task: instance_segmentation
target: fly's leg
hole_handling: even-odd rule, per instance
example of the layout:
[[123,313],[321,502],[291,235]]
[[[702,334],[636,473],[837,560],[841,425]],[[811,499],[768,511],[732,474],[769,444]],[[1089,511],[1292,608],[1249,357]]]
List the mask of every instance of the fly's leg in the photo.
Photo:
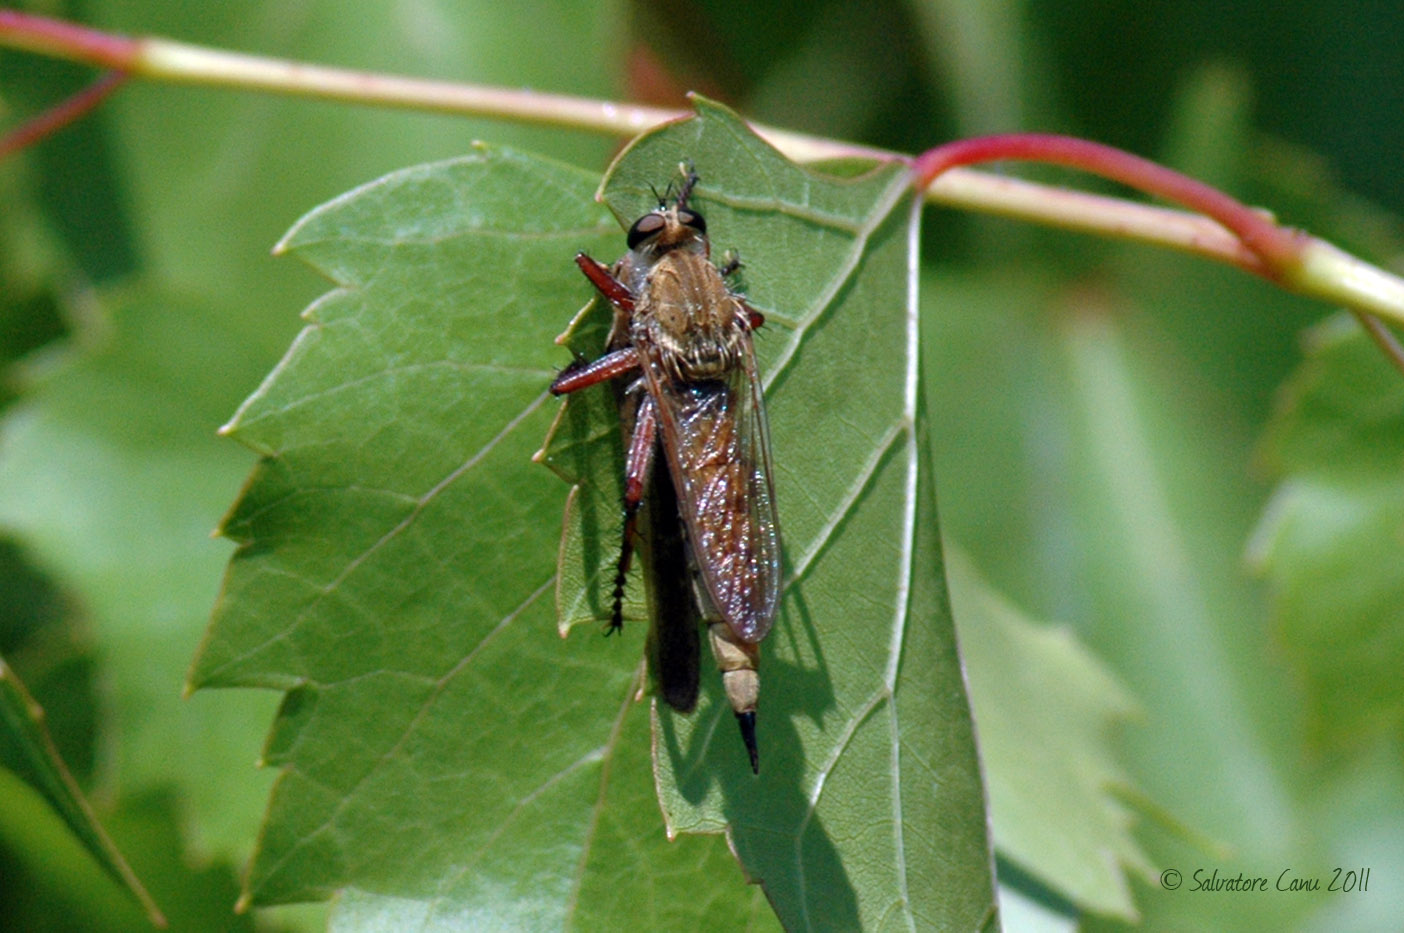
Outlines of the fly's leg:
[[732,250],[727,250],[723,255],[723,262],[717,269],[723,277],[729,277],[741,268],[742,263],[738,254]]
[[636,512],[626,514],[621,545],[612,594],[612,606],[610,622],[605,626],[603,634],[607,637],[623,629],[622,606],[626,581],[634,548],[633,540],[636,533]]
[[[631,347],[624,347],[587,363],[578,361],[562,371],[550,386],[551,394],[558,395],[573,392],[626,374],[640,367],[637,351]],[[582,252],[576,255],[577,265],[600,293],[625,314],[633,313],[634,297],[631,291],[614,277],[609,269]]]
[[633,347],[626,347],[589,362],[574,362],[560,373],[550,386],[548,391],[557,396],[589,387],[629,373],[639,368],[640,362],[637,352]]
[[[611,619],[605,630],[606,636],[623,629],[622,604],[636,536],[636,517],[643,495],[657,429],[657,409],[651,398],[645,395],[638,407],[626,465],[625,488],[623,507],[625,517],[620,554],[616,568],[612,598]],[[567,394],[635,372],[640,368],[640,359],[636,349],[628,345],[590,362],[577,361],[561,372],[548,388],[553,395]],[[608,268],[581,251],[575,258],[576,264],[600,293],[625,315],[633,313],[635,298],[630,289],[617,279]]]
[[684,176],[676,201],[678,208],[685,208],[689,197],[693,189],[700,179],[691,162],[680,163],[679,168]]
[[741,309],[742,313],[743,322],[747,329],[753,332],[764,325],[765,319],[763,313],[755,309],[738,297],[736,299]]
[[[750,331],[755,331],[765,324],[764,314],[751,306],[740,296],[733,293],[733,297],[742,312],[741,317],[742,324]],[[742,265],[739,255],[732,251],[728,250],[724,257],[723,264],[717,268],[722,277],[728,277],[735,273]]]
[[[634,430],[626,457],[625,486],[623,499],[624,523],[620,554],[617,565],[613,591],[611,620],[604,631],[607,636],[619,631],[623,628],[622,605],[637,532],[637,514],[645,493],[648,475],[652,462],[658,426],[657,407],[653,398],[645,392],[638,405]],[[643,388],[637,385],[630,391]]]
[[575,262],[582,272],[603,296],[609,300],[613,305],[626,313],[633,313],[635,297],[628,287],[618,280],[607,267],[581,251],[576,255]]

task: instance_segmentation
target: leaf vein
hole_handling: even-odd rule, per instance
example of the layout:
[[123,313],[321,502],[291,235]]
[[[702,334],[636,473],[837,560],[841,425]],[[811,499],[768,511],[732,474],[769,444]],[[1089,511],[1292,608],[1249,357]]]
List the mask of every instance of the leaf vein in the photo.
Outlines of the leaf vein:
[[867,245],[873,233],[887,218],[893,207],[908,191],[906,176],[897,176],[866,222],[862,224],[845,259],[810,306],[800,315],[786,345],[774,362],[763,380],[766,390],[786,370],[794,359],[808,329],[831,304],[838,293],[854,274],[867,252]]
[[842,522],[854,509],[882,463],[898,441],[905,435],[910,433],[911,424],[905,418],[891,424],[882,436],[830,516],[815,536],[806,550],[794,563],[790,578],[786,583],[786,589],[801,580],[814,562],[831,541]]
[[350,561],[335,577],[323,584],[313,584],[318,593],[302,607],[295,618],[282,630],[266,640],[248,649],[244,656],[250,656],[287,637],[290,632],[300,627],[317,608],[357,569],[373,555],[408,529],[433,499],[456,480],[478,464],[546,401],[549,395],[543,391],[478,450],[417,499],[406,516]]
[[[393,759],[456,674],[472,661],[481,649],[552,588],[556,577],[552,575],[498,622],[477,644],[442,675],[434,680],[434,684],[394,743],[369,762],[353,783],[344,788],[330,786],[316,780],[305,772],[290,767],[289,771],[298,773],[301,778],[324,788],[327,792],[338,796],[337,803],[317,827],[293,844],[264,874],[270,877],[298,855],[305,846],[333,829],[339,817],[356,797],[357,792],[382,764]],[[518,801],[513,813],[517,812],[536,794],[576,765],[571,765]],[[502,832],[501,827],[510,821],[512,814],[507,814],[494,837]],[[482,850],[492,843],[490,838]]]

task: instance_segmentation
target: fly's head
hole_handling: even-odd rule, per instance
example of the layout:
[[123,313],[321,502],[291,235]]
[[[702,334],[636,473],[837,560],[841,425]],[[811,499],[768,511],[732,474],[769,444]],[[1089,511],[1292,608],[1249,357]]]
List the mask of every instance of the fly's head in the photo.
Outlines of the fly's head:
[[676,196],[659,195],[657,208],[639,218],[628,231],[628,252],[616,267],[618,275],[638,296],[628,325],[634,343],[654,347],[655,358],[670,381],[689,382],[723,377],[740,363],[746,333],[736,297],[728,290],[721,272],[710,261],[706,223],[702,215],[688,206],[688,198],[699,177],[689,170]]
[[627,245],[636,264],[645,267],[653,266],[663,255],[680,250],[708,257],[709,249],[705,218],[687,205],[689,195],[699,176],[689,173],[676,197],[670,200],[666,194],[659,198],[659,206],[634,222],[627,234]]

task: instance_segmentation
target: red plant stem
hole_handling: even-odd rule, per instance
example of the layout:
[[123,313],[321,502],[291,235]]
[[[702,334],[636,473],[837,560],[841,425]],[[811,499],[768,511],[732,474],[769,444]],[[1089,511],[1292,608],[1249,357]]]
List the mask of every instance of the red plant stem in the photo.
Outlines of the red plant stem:
[[0,10],[0,34],[7,35],[7,45],[43,54],[83,61],[105,68],[121,71],[130,71],[137,58],[139,47],[138,40],[122,35],[104,32],[62,21],[11,10]]
[[[965,140],[932,149],[911,162],[917,180],[929,199],[1073,229],[1134,239],[1184,250],[1233,264],[1290,290],[1404,324],[1404,281],[1299,232],[1280,227],[1266,214],[1249,208],[1213,188],[1144,159],[1085,140],[1051,135],[1022,134]],[[465,114],[626,135],[685,116],[684,112],[570,96],[367,73],[211,49],[154,37],[133,38],[11,10],[0,10],[0,45],[118,71],[1,141],[10,152],[76,119],[129,76],[194,85],[237,88],[439,112]],[[1194,218],[1172,211],[962,171],[932,182],[950,167],[1007,159],[1034,160],[1087,170],[1168,199],[1202,214]],[[803,160],[854,156],[890,162],[897,154],[755,125],[757,131],[792,158]],[[1387,349],[1397,364],[1404,362],[1404,349]],[[1389,332],[1371,328],[1377,342]]]
[[1282,278],[1299,263],[1303,238],[1217,189],[1151,161],[1114,148],[1078,138],[1046,134],[1007,134],[961,140],[930,149],[915,159],[913,165],[921,191],[930,185],[941,173],[952,167],[1004,160],[1035,161],[1081,169],[1150,193],[1208,216],[1230,231],[1263,262],[1259,273],[1273,280]]
[[0,159],[37,142],[81,118],[96,107],[127,80],[129,75],[122,71],[108,71],[88,86],[36,117],[10,131],[0,138]]

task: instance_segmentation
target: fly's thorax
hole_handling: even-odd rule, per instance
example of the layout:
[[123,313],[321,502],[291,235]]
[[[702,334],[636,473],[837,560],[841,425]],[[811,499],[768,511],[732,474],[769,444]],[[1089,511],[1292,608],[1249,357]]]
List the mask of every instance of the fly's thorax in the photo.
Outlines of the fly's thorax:
[[674,251],[665,255],[656,262],[648,275],[635,308],[633,323],[634,340],[654,346],[668,373],[674,378],[685,382],[721,378],[743,363],[743,344],[747,331],[741,305],[727,287],[720,273],[705,256],[689,251]]

